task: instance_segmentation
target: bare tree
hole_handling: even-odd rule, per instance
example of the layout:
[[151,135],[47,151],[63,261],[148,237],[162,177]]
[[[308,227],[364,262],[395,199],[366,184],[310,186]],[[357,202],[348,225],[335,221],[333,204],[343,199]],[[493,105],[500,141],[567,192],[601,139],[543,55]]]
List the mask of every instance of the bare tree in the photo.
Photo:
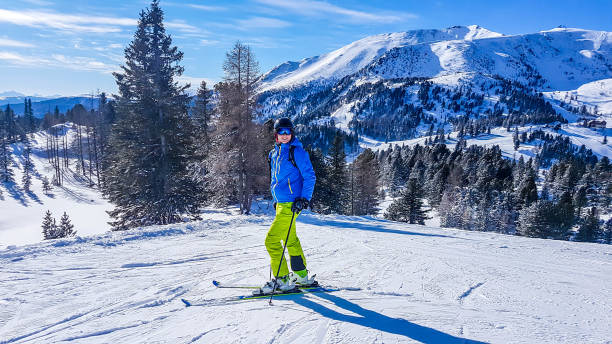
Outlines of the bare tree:
[[249,214],[252,203],[253,197],[256,192],[261,191],[266,169],[265,148],[263,144],[263,127],[258,125],[253,122],[256,112],[256,101],[255,84],[259,74],[259,66],[250,47],[237,42],[227,54],[223,66],[225,74],[224,80],[214,86],[218,96],[217,112],[218,116],[212,142],[213,146],[211,154],[209,158],[212,174],[216,180],[210,184],[215,186],[216,200],[225,203],[235,201],[239,202],[241,214]]

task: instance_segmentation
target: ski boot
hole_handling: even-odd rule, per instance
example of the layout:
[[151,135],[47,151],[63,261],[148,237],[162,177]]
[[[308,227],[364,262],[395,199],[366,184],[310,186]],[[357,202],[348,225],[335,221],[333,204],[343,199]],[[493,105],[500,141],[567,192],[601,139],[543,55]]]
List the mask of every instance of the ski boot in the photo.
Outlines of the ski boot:
[[299,287],[308,287],[317,286],[318,282],[315,280],[316,274],[311,276],[309,279],[308,274],[308,270],[301,270],[303,271],[292,272],[290,273],[289,278],[290,279],[292,283]]
[[273,279],[267,282],[264,286],[253,292],[254,295],[265,294],[270,294],[274,291],[286,292],[292,290],[296,288],[296,285],[292,282],[288,276],[284,276],[276,279],[277,280]]

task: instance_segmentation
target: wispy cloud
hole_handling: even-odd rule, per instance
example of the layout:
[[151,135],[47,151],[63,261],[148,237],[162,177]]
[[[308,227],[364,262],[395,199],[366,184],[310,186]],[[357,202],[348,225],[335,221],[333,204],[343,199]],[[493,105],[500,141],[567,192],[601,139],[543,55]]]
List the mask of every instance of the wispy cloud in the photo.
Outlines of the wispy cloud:
[[190,25],[183,21],[179,20],[173,20],[175,21],[168,22],[164,22],[164,26],[168,28],[177,30],[182,32],[191,33],[200,33],[201,31],[200,29],[194,26]]
[[118,70],[120,68],[115,65],[110,65],[100,61],[91,58],[85,57],[66,56],[62,54],[54,54],[51,56],[53,59],[51,65],[55,65],[55,62],[58,62],[59,64],[71,69],[86,71],[95,71],[107,73]]
[[217,40],[200,39],[200,45],[205,46],[211,46],[216,45],[221,42]]
[[48,64],[51,60],[40,58],[25,56],[16,53],[6,52],[0,52],[0,60],[2,60],[15,65],[26,66],[31,66],[44,64]]
[[218,6],[213,6],[194,4],[186,4],[185,6],[196,9],[206,11],[223,11],[227,10],[227,8]]
[[84,32],[97,33],[109,33],[121,31],[121,26],[137,26],[137,20],[130,18],[119,18],[99,16],[79,15],[71,15],[67,14],[42,11],[16,11],[0,9],[0,22],[7,22],[15,25],[42,28],[46,27],[59,30],[76,32],[80,33]]
[[118,65],[111,65],[89,57],[68,56],[61,54],[52,54],[50,58],[33,56],[25,56],[17,53],[9,52],[0,52],[0,60],[16,66],[35,67],[68,68],[66,69],[85,71],[95,71],[105,73],[109,73],[119,69]]
[[19,41],[17,41],[5,38],[0,38],[0,46],[11,47],[33,47],[33,45],[31,44]]
[[[107,16],[75,15],[63,13],[40,11],[17,11],[0,9],[0,22],[10,23],[15,25],[39,28],[48,28],[80,34],[84,32],[91,33],[114,33],[121,32],[123,27],[136,27],[139,22],[135,19],[131,18],[111,17]],[[181,32],[188,33],[202,33],[202,30],[181,20],[163,22],[167,28]]]
[[386,23],[403,21],[409,19],[416,19],[418,16],[412,13],[400,12],[387,13],[383,12],[367,12],[355,10],[334,5],[326,2],[305,0],[294,0],[290,1],[282,0],[254,0],[260,3],[284,9],[307,16],[316,17],[324,15],[335,15],[350,21],[357,22],[382,23]]
[[54,3],[50,1],[42,0],[21,0],[24,2],[38,6],[49,6],[54,5]]
[[255,29],[262,28],[282,28],[286,27],[291,26],[291,23],[281,20],[273,18],[263,17],[252,17],[250,18],[241,20],[237,20],[237,23],[240,29],[245,30]]

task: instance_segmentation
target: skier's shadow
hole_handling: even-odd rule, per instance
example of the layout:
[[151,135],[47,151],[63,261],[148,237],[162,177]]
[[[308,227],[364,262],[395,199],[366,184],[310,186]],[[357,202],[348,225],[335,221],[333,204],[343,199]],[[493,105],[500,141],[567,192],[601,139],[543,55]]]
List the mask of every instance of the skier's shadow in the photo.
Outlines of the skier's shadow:
[[416,324],[400,318],[393,318],[377,312],[369,310],[349,301],[329,293],[321,293],[316,295],[321,298],[329,301],[341,308],[359,315],[360,316],[342,314],[313,301],[305,297],[301,297],[293,299],[294,302],[302,306],[310,309],[328,318],[339,321],[347,322],[394,334],[405,336],[417,341],[424,343],[459,343],[480,344],[486,342],[477,341],[454,336],[437,330]]

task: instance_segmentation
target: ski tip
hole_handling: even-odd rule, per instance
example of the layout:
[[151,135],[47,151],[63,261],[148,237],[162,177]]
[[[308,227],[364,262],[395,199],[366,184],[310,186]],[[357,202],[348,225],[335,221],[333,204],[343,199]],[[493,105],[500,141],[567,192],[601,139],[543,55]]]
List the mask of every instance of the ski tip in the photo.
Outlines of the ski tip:
[[220,282],[215,280],[212,281],[212,282],[214,286],[218,287],[220,286]]
[[191,303],[188,301],[184,299],[181,299],[181,300],[185,305],[187,307],[191,306]]

